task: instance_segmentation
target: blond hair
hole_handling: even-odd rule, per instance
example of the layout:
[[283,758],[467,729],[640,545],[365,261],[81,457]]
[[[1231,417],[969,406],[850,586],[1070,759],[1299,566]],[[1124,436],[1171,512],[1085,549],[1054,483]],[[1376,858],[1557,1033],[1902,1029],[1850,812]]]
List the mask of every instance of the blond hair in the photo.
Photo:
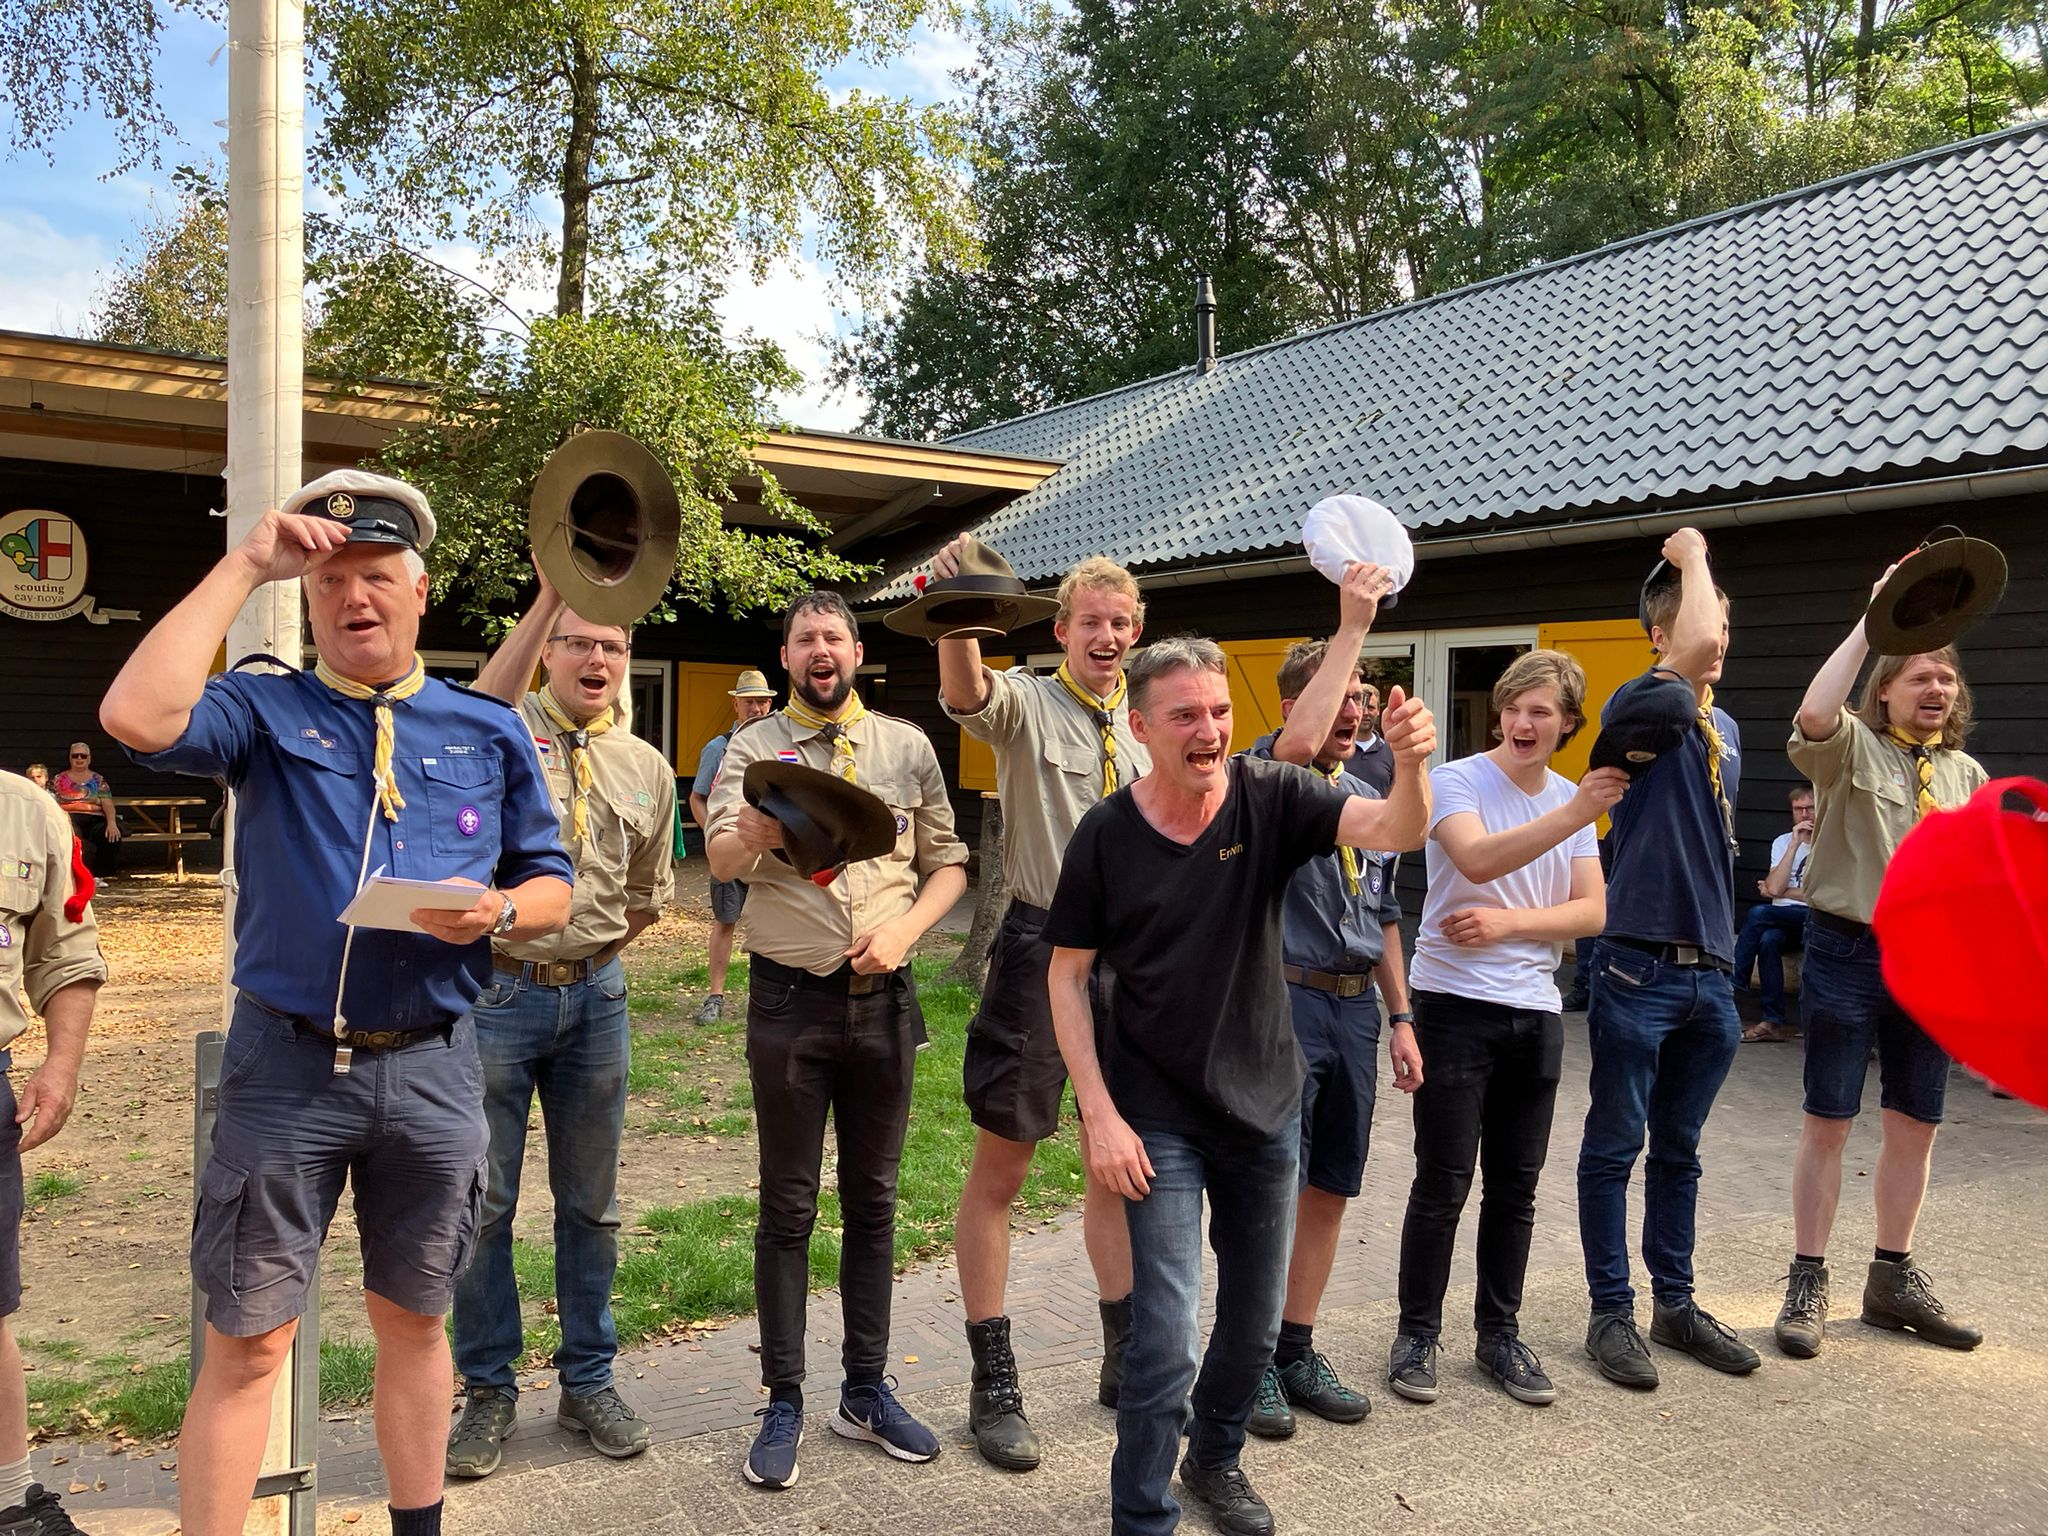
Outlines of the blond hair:
[[1057,591],[1058,608],[1055,617],[1057,623],[1064,624],[1070,620],[1074,594],[1082,590],[1123,595],[1133,599],[1133,625],[1142,626],[1146,606],[1136,580],[1127,569],[1104,556],[1091,556],[1078,564],[1065,576]]
[[1570,721],[1557,743],[1561,748],[1574,737],[1585,723],[1586,674],[1580,663],[1566,652],[1534,648],[1516,657],[1499,678],[1492,691],[1491,706],[1496,721],[1510,703],[1522,694],[1541,687],[1554,688],[1561,709]]
[[1958,651],[1953,644],[1934,651],[1904,656],[1880,655],[1867,681],[1857,706],[1857,713],[1870,728],[1882,734],[1890,724],[1888,710],[1879,695],[1920,655],[1953,669],[1957,682],[1957,694],[1941,733],[1941,747],[1961,751],[1973,722],[1973,696],[1963,672]]

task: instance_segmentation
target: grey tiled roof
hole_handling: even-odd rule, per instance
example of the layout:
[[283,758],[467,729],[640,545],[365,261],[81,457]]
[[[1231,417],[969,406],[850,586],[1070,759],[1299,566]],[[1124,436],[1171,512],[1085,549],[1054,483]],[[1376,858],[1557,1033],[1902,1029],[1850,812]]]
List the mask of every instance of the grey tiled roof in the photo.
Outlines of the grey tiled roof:
[[1065,461],[1048,481],[989,518],[979,529],[1028,580],[1056,576],[1090,552],[1148,566],[1295,548],[1303,513],[1324,494],[1357,490],[1393,505],[1418,532],[1486,519],[1579,515],[1628,505],[1685,503],[1948,467],[2048,449],[2048,125],[2037,122],[1225,358],[1205,377],[1191,368],[959,436],[958,446]]

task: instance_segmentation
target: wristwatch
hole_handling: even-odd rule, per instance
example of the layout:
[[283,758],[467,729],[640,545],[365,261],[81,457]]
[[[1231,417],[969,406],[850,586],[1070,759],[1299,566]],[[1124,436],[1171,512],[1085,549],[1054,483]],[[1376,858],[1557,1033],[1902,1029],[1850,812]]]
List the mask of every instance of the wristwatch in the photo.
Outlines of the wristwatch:
[[501,891],[502,909],[491,930],[491,937],[502,937],[508,935],[517,920],[517,915],[515,903],[508,893]]
[[1415,1021],[1412,1011],[1403,1010],[1401,1011],[1393,1011],[1388,1014],[1388,1023],[1393,1024],[1411,1024]]

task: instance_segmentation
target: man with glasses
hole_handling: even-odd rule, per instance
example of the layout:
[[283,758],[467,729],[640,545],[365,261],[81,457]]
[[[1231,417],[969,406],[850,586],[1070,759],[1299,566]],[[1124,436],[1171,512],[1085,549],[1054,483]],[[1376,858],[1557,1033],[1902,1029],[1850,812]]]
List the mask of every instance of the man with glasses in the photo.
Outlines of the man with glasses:
[[[453,1477],[480,1478],[496,1470],[516,1418],[515,1364],[524,1348],[511,1241],[531,1103],[540,1098],[554,1211],[555,1291],[562,1340],[552,1360],[561,1384],[558,1422],[587,1433],[595,1450],[614,1459],[636,1456],[650,1445],[650,1430],[613,1387],[617,1339],[610,1306],[620,1220],[615,1193],[631,1050],[622,949],[657,919],[673,895],[674,777],[660,751],[631,733],[614,711],[630,665],[631,635],[621,627],[591,623],[571,612],[543,574],[534,605],[478,677],[477,690],[515,703],[539,753],[575,874],[569,921],[559,934],[493,944],[494,977],[475,1006],[491,1145],[487,1195],[476,1257],[455,1292],[454,1355],[467,1389],[467,1404],[448,1445],[447,1470]],[[547,672],[542,688],[524,691],[538,664]]]

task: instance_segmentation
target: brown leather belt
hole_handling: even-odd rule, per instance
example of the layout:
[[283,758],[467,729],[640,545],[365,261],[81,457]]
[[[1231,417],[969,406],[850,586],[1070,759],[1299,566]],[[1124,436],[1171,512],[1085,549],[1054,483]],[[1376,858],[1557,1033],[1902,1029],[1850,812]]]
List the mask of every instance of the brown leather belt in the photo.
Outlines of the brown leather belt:
[[522,977],[536,985],[552,988],[561,988],[586,981],[618,955],[624,946],[620,943],[614,943],[583,959],[551,961],[521,961],[494,951],[492,957],[494,970],[499,974]]
[[1289,982],[1334,994],[1341,998],[1350,998],[1362,995],[1372,987],[1374,972],[1340,974],[1308,969],[1283,963],[1282,971],[1284,979]]
[[853,970],[850,962],[831,973],[821,976],[803,969],[789,966],[757,953],[749,956],[751,977],[818,992],[851,997],[867,996],[885,990],[900,976],[909,981],[908,966],[892,972],[862,973]]

